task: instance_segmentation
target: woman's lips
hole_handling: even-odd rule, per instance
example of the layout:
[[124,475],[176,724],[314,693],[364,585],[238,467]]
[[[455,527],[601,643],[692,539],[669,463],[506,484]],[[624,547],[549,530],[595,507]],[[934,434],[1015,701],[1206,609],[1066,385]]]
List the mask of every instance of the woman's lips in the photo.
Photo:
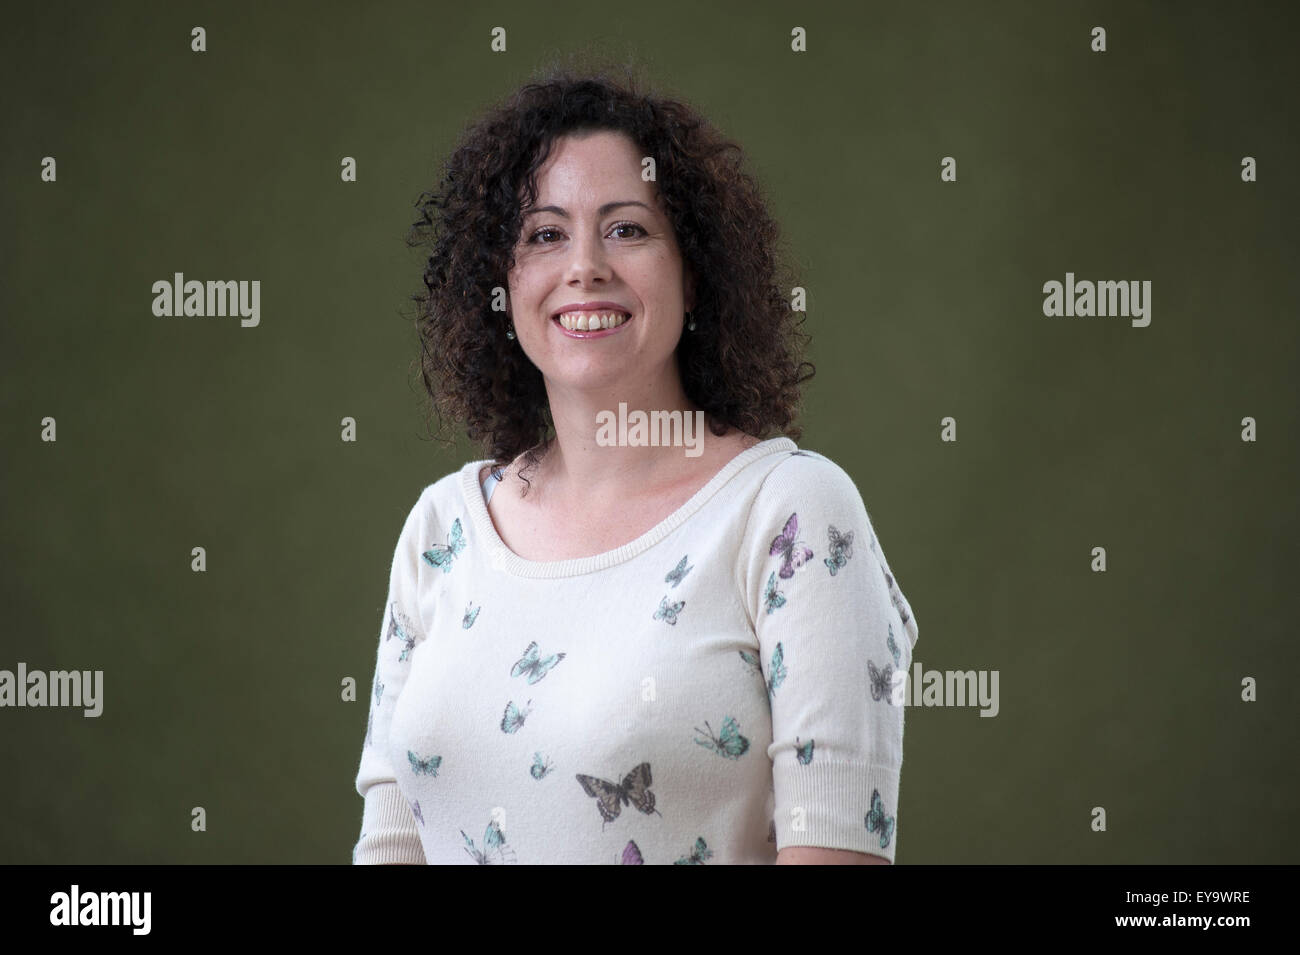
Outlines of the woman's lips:
[[564,327],[557,314],[551,320],[565,336],[580,339],[591,339],[604,337],[617,333],[633,321],[633,317],[630,313],[627,318],[620,324],[612,328],[581,331],[583,330],[571,330]]

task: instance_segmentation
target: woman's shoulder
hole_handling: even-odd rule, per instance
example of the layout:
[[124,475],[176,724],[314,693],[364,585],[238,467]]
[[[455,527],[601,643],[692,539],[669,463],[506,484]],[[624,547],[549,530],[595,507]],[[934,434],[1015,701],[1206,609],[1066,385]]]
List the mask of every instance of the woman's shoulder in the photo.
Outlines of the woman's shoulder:
[[847,526],[862,525],[864,537],[871,535],[870,521],[862,494],[848,471],[826,455],[807,449],[795,448],[773,455],[774,460],[764,471],[750,507],[749,523],[762,528],[764,533],[772,527],[807,527],[814,523],[837,523]]
[[457,469],[446,473],[435,481],[425,484],[409,509],[408,520],[424,524],[436,518],[438,514],[456,512],[464,498],[462,487],[468,472],[479,469],[473,467],[480,462],[469,461]]
[[859,496],[857,484],[846,469],[825,454],[806,448],[797,447],[782,454],[771,469],[764,483],[764,490],[781,490],[803,496],[826,494],[833,496]]

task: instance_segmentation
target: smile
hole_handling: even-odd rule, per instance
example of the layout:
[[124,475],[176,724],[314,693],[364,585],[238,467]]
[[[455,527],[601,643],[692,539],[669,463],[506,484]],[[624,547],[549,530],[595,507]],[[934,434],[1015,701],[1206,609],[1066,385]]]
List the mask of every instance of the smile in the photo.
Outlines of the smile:
[[560,313],[552,319],[568,337],[587,338],[604,337],[614,332],[632,319],[631,314],[612,311],[577,311]]

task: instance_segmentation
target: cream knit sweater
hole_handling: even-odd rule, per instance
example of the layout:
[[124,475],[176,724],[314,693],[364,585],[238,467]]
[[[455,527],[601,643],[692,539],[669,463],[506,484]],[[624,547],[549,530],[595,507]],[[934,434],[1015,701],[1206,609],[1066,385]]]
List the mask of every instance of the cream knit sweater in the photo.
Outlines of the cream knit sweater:
[[919,632],[852,479],[830,460],[781,436],[741,451],[679,510],[631,543],[596,556],[551,562],[523,560],[504,545],[491,522],[478,476],[486,461],[473,461],[424,489],[408,516],[396,547],[380,632],[369,719],[355,785],[365,804],[354,863],[771,864],[784,846],[821,846],[895,857],[904,713],[895,675],[907,672]]

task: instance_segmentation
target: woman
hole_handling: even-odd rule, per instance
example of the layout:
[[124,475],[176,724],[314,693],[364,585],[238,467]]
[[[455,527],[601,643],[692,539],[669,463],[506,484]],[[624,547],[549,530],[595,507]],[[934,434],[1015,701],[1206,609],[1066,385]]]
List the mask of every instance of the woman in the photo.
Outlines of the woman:
[[[903,725],[901,684],[918,631],[851,478],[827,457],[797,448],[791,423],[803,380],[794,315],[774,272],[776,228],[733,146],[688,108],[599,75],[561,74],[523,89],[471,130],[448,162],[439,193],[424,193],[410,242],[431,247],[419,317],[423,376],[436,408],[463,423],[491,454],[426,487],[407,517],[394,556],[357,789],[365,801],[356,863],[681,863],[893,862]],[[639,428],[638,413],[675,412],[680,431]]]

